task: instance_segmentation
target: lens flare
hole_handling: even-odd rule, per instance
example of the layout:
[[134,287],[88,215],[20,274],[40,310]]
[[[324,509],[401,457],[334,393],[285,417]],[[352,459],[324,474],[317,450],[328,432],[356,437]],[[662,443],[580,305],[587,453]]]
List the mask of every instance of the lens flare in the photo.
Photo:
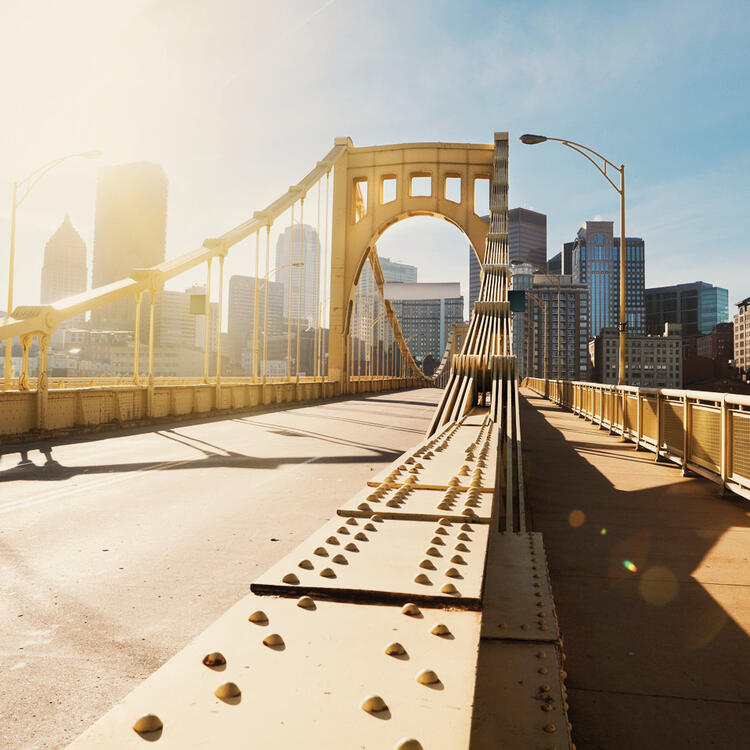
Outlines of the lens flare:
[[637,566],[631,561],[626,559],[622,561],[623,566],[630,572],[634,573],[637,572]]
[[602,528],[600,531],[600,535],[604,536],[605,535],[607,534],[607,530],[606,528]]
[[568,521],[571,526],[575,528],[579,527],[583,525],[585,521],[585,514],[582,510],[575,509],[569,514]]

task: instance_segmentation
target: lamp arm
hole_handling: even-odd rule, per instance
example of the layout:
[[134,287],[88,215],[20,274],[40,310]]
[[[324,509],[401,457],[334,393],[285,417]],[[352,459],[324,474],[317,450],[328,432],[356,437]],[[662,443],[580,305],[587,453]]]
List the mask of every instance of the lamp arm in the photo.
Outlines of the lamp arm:
[[[622,167],[617,167],[616,165],[601,154],[590,148],[581,144],[564,139],[554,138],[548,138],[547,140],[557,141],[582,155],[591,162],[617,192],[621,194],[621,189],[611,178],[607,171],[607,167],[610,167],[621,175],[622,173]],[[603,162],[603,167],[594,159],[589,155],[592,154]]]
[[58,158],[41,166],[25,178],[17,183],[17,187],[23,190],[21,197],[16,199],[16,207],[20,206],[38,182],[42,179],[54,168],[64,161],[74,156],[73,154]]

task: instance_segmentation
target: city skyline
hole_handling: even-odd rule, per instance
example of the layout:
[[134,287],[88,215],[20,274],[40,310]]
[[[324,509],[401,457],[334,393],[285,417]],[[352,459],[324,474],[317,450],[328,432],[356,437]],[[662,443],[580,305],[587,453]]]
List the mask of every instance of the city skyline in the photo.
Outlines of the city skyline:
[[[661,286],[704,278],[729,289],[730,307],[750,294],[750,273],[736,273],[746,253],[746,238],[735,218],[743,214],[750,149],[744,144],[747,64],[741,52],[750,14],[747,6],[726,2],[708,9],[697,3],[660,2],[649,6],[650,28],[643,28],[640,2],[614,12],[589,2],[544,6],[530,17],[519,3],[506,3],[499,14],[489,2],[443,7],[441,25],[421,27],[423,3],[402,9],[402,29],[443,49],[430,83],[416,70],[425,92],[419,104],[396,88],[386,100],[385,90],[402,70],[419,62],[413,45],[399,45],[400,32],[389,25],[390,5],[366,9],[369,26],[384,33],[371,35],[366,46],[355,45],[343,30],[365,7],[357,3],[292,2],[283,8],[225,3],[225,14],[199,5],[164,24],[166,10],[137,2],[106,13],[94,4],[80,0],[64,8],[13,8],[7,28],[34,29],[35,45],[48,53],[22,69],[10,83],[8,96],[17,101],[19,117],[2,124],[0,198],[0,238],[8,238],[11,183],[51,157],[88,148],[102,148],[102,164],[148,160],[162,163],[171,180],[166,257],[173,257],[234,226],[299,178],[338,135],[351,134],[356,144],[452,138],[487,143],[495,126],[511,130],[510,202],[548,215],[548,253],[553,256],[588,217],[617,221],[617,196],[582,159],[553,143],[531,148],[520,145],[516,136],[528,131],[572,138],[593,146],[628,169],[628,234],[647,238],[650,249],[646,286]],[[17,300],[34,304],[44,244],[67,211],[92,253],[94,174],[90,164],[70,162],[41,184],[18,214]],[[209,29],[217,40],[244,36],[252,14],[253,25],[268,41],[242,65],[246,51],[225,43],[196,67],[184,52]],[[485,42],[480,60],[460,55],[470,33],[488,41],[502,30],[512,45],[502,51]],[[424,257],[453,242],[452,236],[413,219],[404,223],[424,227]],[[0,54],[7,63],[29,47],[28,31],[6,36]],[[599,30],[585,52],[571,49],[568,42],[583,25]],[[562,106],[583,88],[600,102],[597,111]],[[221,125],[221,139],[206,119],[187,116],[198,97]],[[446,271],[464,273],[464,244],[454,244]],[[503,103],[486,104],[487,70],[492,72]],[[715,227],[710,256],[696,240],[701,225]],[[296,97],[280,96],[279,83],[297,77]],[[624,101],[634,101],[626,124],[612,114]],[[398,116],[384,118],[372,103],[387,100]],[[274,76],[260,75],[259,64],[282,63]],[[308,121],[300,134],[292,113],[305,110]],[[678,16],[680,21],[667,38],[658,30]],[[0,239],[0,264],[7,266],[7,240]],[[393,258],[420,263],[412,254],[388,251]],[[313,54],[313,40],[338,52]],[[142,53],[136,63],[125,53],[135,45]],[[351,57],[351,65],[341,72],[338,55]],[[91,56],[97,56],[100,74],[91,75]],[[266,102],[260,114],[253,109],[256,96]],[[311,107],[325,92],[327,108]],[[569,63],[563,68],[551,63],[562,54]],[[80,96],[68,96],[70,82],[76,82]],[[226,92],[245,92],[246,105]],[[684,260],[676,270],[671,260],[679,253]],[[227,268],[229,273],[249,273],[246,268]],[[99,25],[95,38],[86,30]],[[481,102],[482,119],[473,114]],[[626,40],[638,37],[637,49]]]

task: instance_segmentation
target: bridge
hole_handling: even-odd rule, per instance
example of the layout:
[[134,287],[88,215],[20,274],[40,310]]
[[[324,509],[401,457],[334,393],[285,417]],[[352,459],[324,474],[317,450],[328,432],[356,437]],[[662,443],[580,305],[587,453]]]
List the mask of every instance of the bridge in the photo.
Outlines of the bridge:
[[[23,353],[19,374],[6,369],[0,401],[4,584],[8,602],[3,627],[8,676],[2,698],[3,740],[9,747],[138,748],[149,742],[175,748],[230,746],[399,748],[740,747],[750,718],[747,574],[750,483],[750,399],[736,396],[517,379],[511,348],[507,222],[508,133],[496,133],[493,144],[405,144],[360,148],[342,138],[301,182],[246,222],[175,259],[54,305],[17,307],[0,329],[7,350],[17,336]],[[224,259],[236,244],[254,239],[256,279],[269,278],[270,227],[286,212],[309,216],[312,204],[322,241],[311,369],[301,368],[300,333],[288,315],[285,376],[268,374],[267,334],[254,315],[252,376],[224,377],[220,343],[213,363],[206,347],[203,378],[162,378],[155,369],[154,309],[163,284],[192,268],[217,266],[220,330]],[[420,371],[384,291],[376,241],[391,224],[413,215],[440,216],[463,230],[482,264],[482,288],[467,330],[455,331],[433,378]],[[48,340],[67,319],[130,298],[137,332],[143,299],[149,302],[146,365],[135,335],[131,377],[55,380],[45,371]],[[474,186],[482,179],[490,182],[489,224],[477,215]],[[35,338],[42,352],[35,373],[28,354]]]

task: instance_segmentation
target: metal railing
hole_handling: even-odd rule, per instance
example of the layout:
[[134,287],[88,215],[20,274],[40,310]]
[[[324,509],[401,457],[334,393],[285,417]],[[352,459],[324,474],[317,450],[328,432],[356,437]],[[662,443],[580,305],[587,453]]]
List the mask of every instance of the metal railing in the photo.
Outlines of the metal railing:
[[722,489],[728,490],[750,499],[750,396],[725,393],[608,385],[585,382],[553,381],[528,377],[524,382],[526,386],[613,434],[619,434],[635,443],[636,447],[654,452],[657,460],[668,459],[681,466],[684,473],[695,472],[721,485]]

